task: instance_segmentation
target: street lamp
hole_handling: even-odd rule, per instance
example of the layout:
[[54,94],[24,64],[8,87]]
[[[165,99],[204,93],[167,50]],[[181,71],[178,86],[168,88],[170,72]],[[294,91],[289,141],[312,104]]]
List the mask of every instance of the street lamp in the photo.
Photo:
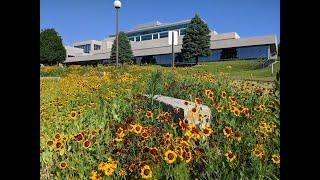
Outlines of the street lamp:
[[119,45],[118,40],[119,42],[118,37],[118,12],[121,7],[121,3],[120,0],[115,0],[114,2],[114,6],[116,9],[116,67],[118,67],[118,57],[119,59],[118,50],[118,43]]

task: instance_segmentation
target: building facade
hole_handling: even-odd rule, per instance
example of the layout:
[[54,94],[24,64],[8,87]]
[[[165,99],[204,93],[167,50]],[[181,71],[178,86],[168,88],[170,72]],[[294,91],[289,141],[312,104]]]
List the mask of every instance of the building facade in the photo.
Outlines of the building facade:
[[[182,60],[181,52],[182,44],[182,39],[185,34],[185,30],[192,20],[184,20],[173,23],[162,23],[158,21],[140,25],[129,31],[125,32],[130,41],[134,56],[137,64],[151,63],[156,64],[170,64],[172,61],[172,47],[168,43],[168,32],[174,30],[178,32],[178,45],[174,45],[175,62],[181,62]],[[199,62],[210,61],[215,61],[231,59],[271,59],[277,57],[277,40],[275,35],[271,35],[245,38],[241,38],[236,32],[218,33],[212,29],[210,33],[211,37],[210,45],[212,53],[210,57],[200,57]],[[115,35],[111,35],[102,41],[90,40],[73,43],[71,47],[66,45],[67,55],[65,62],[63,63],[70,64],[93,64],[102,63],[110,61],[111,49]]]

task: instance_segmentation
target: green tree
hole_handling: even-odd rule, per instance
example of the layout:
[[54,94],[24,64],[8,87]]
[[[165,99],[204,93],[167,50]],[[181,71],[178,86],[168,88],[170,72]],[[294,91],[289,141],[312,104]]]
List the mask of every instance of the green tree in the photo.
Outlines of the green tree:
[[66,51],[63,45],[62,40],[62,39],[55,30],[56,29],[51,28],[47,29],[41,30],[40,35],[40,63],[51,65],[55,64],[59,62],[63,62],[66,58]]
[[184,37],[183,38],[182,50],[181,50],[184,61],[191,61],[194,57],[196,61],[196,64],[198,64],[198,58],[201,57],[206,57],[211,55],[210,44],[210,40],[211,36],[210,35],[210,31],[206,23],[201,19],[199,15],[196,14],[189,25],[186,29],[186,33]]
[[278,45],[278,55],[280,58],[280,42]]
[[[119,62],[123,64],[124,63],[132,63],[134,58],[133,53],[132,51],[130,42],[128,38],[124,32],[119,32],[119,47],[118,51],[119,55]],[[116,60],[116,38],[115,38],[113,43],[111,51],[111,55],[110,59],[114,61]]]

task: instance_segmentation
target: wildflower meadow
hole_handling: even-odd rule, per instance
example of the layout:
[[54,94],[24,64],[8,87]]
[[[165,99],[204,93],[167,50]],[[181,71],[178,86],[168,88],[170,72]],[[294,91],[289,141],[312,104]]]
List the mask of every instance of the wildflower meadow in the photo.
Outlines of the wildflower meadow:
[[[213,74],[203,69],[190,67],[180,68],[170,68],[154,66],[140,66],[132,65],[119,68],[102,66],[95,67],[75,66],[61,68],[53,66],[41,68],[41,76],[59,76],[61,79],[40,79],[40,120],[41,124],[40,135],[40,171],[41,179],[175,179],[179,180],[198,179],[280,179],[280,106],[279,87],[273,82],[264,83],[242,80],[233,80],[226,74],[221,73]],[[144,95],[163,95],[185,100],[185,106],[192,110],[191,116],[199,117],[199,107],[202,103],[210,108],[212,115],[209,125],[202,127],[195,125],[183,118],[177,119],[175,115],[181,113],[182,109],[175,108],[169,111],[156,101]],[[195,106],[189,107],[188,101],[194,102]]]

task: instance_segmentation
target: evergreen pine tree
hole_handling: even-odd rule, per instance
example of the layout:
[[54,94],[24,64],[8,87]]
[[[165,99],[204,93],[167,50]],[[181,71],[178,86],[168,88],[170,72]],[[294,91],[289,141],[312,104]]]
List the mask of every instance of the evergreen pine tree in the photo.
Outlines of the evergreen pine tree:
[[[128,38],[124,32],[119,32],[119,47],[118,51],[119,55],[119,63],[132,63],[134,58],[133,53],[132,51],[130,42]],[[114,61],[116,61],[116,38],[115,38],[113,43],[111,51],[111,55],[110,59]]]
[[191,22],[186,29],[186,33],[184,37],[183,38],[182,50],[181,50],[184,61],[191,61],[194,57],[197,65],[199,57],[206,57],[211,55],[210,42],[210,31],[206,23],[201,19],[199,15],[196,14],[194,18],[191,21]]

